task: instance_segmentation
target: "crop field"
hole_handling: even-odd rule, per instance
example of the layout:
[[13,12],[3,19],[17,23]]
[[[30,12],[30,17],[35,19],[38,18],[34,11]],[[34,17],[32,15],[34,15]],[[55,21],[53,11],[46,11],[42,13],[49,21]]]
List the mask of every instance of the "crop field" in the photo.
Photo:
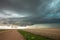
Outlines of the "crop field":
[[24,31],[30,32],[35,34],[40,35],[47,37],[52,38],[56,40],[60,40],[60,29],[56,28],[43,28],[39,29],[24,29]]

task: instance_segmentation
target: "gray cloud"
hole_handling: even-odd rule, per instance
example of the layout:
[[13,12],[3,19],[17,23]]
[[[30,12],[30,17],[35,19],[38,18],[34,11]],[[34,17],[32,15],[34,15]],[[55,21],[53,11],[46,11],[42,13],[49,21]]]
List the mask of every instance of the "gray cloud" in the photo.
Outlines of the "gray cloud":
[[[13,18],[11,19],[15,18],[16,22],[18,20],[20,20],[19,22],[23,22],[27,24],[28,23],[36,24],[45,23],[59,23],[60,21],[59,22],[60,18],[60,10],[59,12],[60,8],[60,4],[59,6],[60,2],[60,0],[0,0],[0,17],[1,17],[5,18],[3,17],[8,18]],[[23,19],[21,19],[21,18],[22,18]],[[17,20],[16,20],[16,19],[17,19]]]

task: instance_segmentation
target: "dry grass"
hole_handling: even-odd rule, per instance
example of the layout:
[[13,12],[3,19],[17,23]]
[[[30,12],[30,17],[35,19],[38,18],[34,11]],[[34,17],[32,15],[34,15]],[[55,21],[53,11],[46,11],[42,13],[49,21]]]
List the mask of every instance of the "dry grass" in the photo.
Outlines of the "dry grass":
[[40,35],[47,37],[52,38],[56,40],[60,40],[60,29],[54,28],[55,29],[51,28],[43,28],[39,29],[26,29],[23,31],[27,31],[35,34]]

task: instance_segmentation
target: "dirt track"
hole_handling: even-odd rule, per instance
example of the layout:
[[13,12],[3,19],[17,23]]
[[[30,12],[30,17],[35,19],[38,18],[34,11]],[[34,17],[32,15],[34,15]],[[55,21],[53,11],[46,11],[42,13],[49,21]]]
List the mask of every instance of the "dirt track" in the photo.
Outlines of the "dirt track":
[[47,37],[52,38],[56,40],[60,40],[60,29],[46,29],[42,28],[44,29],[26,29],[24,30],[32,33],[40,35]]
[[0,40],[24,40],[23,36],[19,33],[18,34],[17,30],[7,30],[3,32],[0,32]]

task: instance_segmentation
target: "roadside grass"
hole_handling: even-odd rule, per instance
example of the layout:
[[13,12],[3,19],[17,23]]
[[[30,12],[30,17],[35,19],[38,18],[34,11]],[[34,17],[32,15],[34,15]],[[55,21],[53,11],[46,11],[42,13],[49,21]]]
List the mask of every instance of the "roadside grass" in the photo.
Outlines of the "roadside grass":
[[0,29],[0,31],[6,31],[4,29]]
[[39,35],[33,34],[32,33],[21,30],[18,30],[18,32],[22,34],[25,39],[26,40],[54,40],[46,37],[44,37]]

